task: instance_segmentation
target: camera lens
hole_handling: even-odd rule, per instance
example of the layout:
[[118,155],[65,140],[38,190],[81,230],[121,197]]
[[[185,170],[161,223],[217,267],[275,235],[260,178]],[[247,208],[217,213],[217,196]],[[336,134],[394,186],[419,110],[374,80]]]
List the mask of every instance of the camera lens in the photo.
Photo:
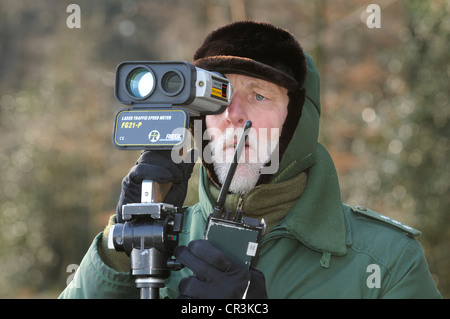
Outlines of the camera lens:
[[166,73],[165,73],[161,81],[162,89],[169,95],[175,95],[179,93],[183,88],[184,84],[184,81],[182,75],[176,71],[170,71]]
[[130,94],[137,98],[144,98],[150,95],[154,89],[155,83],[155,78],[153,72],[146,68],[142,67],[138,67],[131,72],[128,76],[127,81],[127,88]]

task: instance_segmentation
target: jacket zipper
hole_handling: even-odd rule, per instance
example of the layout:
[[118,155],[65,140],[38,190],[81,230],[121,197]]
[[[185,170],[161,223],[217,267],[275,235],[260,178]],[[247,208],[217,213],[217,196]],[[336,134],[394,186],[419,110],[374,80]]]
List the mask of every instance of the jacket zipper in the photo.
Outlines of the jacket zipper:
[[241,211],[243,211],[243,206],[245,202],[245,196],[243,195],[241,195],[238,200],[238,203],[236,208],[236,212]]
[[256,189],[260,188],[257,186],[255,187],[245,194],[243,195],[241,194],[238,199],[237,208],[236,206],[236,211],[241,210],[244,212],[243,207],[245,203],[245,201],[249,194]]

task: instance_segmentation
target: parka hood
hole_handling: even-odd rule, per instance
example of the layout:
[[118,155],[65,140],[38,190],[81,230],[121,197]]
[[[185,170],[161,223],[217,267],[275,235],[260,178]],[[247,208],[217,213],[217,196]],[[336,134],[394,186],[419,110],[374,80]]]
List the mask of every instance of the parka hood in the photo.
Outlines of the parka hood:
[[280,162],[279,168],[271,182],[279,182],[287,180],[295,176],[309,168],[316,163],[314,156],[318,141],[319,121],[321,111],[320,96],[320,80],[317,68],[311,56],[305,52],[307,64],[307,73],[304,87],[306,91],[306,96],[301,116],[298,124]]

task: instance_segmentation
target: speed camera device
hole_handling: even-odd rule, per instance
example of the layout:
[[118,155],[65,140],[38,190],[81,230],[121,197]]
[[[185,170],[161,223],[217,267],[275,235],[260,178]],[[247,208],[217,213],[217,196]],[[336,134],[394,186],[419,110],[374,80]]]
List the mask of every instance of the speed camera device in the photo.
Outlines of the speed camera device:
[[[116,68],[115,85],[115,95],[118,101],[128,106],[119,111],[115,117],[113,133],[113,143],[118,149],[125,150],[176,151],[183,146],[188,132],[190,115],[194,117],[222,113],[231,101],[231,84],[223,75],[198,68],[190,63],[182,61],[156,61],[121,62]],[[171,258],[174,248],[178,245],[179,237],[183,223],[183,209],[164,202],[165,198],[173,183],[160,184],[150,180],[143,180],[140,203],[129,203],[122,206],[122,218],[124,222],[115,224],[110,231],[108,239],[108,248],[123,251],[130,257],[130,273],[135,279],[136,287],[140,289],[141,299],[158,299],[159,289],[165,286],[165,280],[172,270],[178,270],[183,267],[179,262]]]
[[118,101],[130,107],[117,112],[113,134],[113,144],[120,149],[167,150],[183,145],[189,124],[189,116],[198,116],[222,113],[231,101],[231,83],[223,75],[198,68],[189,62],[181,61],[134,61],[121,63],[116,67],[115,88],[115,95]]
[[[178,151],[184,144],[188,132],[190,115],[194,117],[222,113],[231,101],[231,84],[223,75],[198,68],[190,63],[182,61],[172,61],[146,62],[122,62],[116,67],[115,92],[116,100],[128,106],[118,112],[115,118],[113,133],[113,143],[118,149],[125,150]],[[140,203],[129,203],[122,206],[122,218],[124,222],[115,224],[109,232],[108,248],[125,252],[130,258],[130,273],[134,278],[142,299],[158,299],[159,289],[164,287],[166,278],[170,276],[171,271],[178,270],[184,266],[172,258],[174,249],[178,244],[180,234],[183,228],[184,209],[163,201],[173,183],[160,184],[150,180],[143,180]],[[225,199],[249,130],[252,122],[247,121],[237,146],[213,214],[209,218],[203,237],[230,257],[248,267],[252,266],[258,247],[258,243],[265,230],[265,223],[244,216],[244,212],[240,210],[236,212],[236,216],[232,219],[224,208]]]

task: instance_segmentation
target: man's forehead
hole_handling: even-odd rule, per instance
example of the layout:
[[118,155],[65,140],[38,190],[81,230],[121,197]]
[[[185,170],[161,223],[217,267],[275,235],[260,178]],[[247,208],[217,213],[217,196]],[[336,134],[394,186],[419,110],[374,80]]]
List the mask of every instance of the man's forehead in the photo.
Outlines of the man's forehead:
[[273,89],[279,90],[284,88],[274,83],[261,79],[249,76],[248,75],[236,74],[232,73],[234,74],[225,74],[226,77],[232,82],[237,82],[234,84],[238,84],[243,85],[250,88],[257,88],[264,89],[268,90]]

